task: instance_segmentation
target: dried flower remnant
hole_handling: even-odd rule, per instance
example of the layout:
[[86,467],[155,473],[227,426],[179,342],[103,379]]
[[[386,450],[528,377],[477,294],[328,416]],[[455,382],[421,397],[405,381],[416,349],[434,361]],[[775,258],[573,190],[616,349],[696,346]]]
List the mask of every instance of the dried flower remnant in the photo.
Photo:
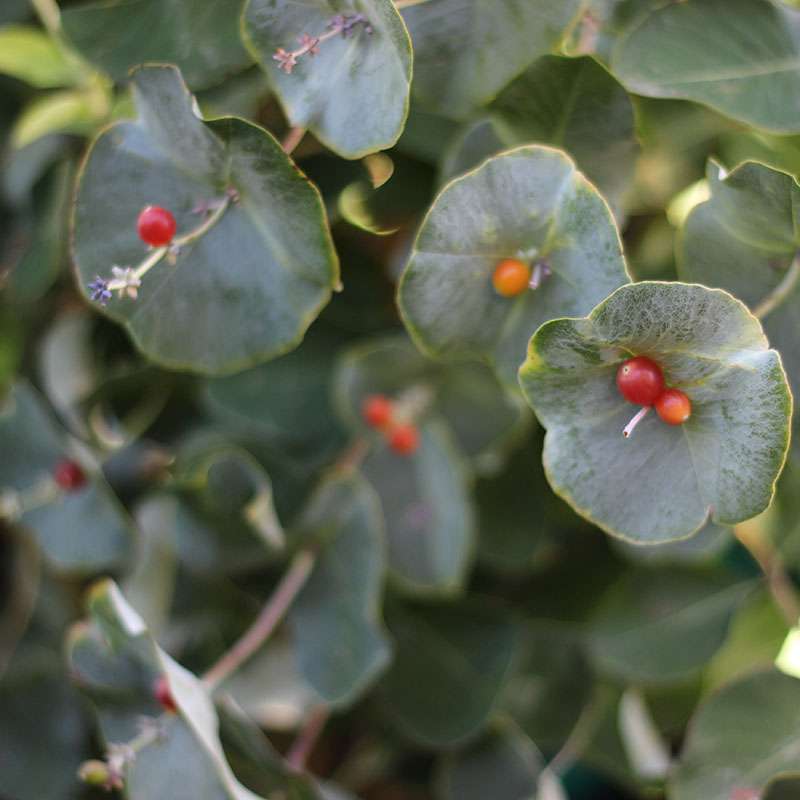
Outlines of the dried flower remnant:
[[305,33],[298,37],[299,49],[288,51],[281,47],[276,50],[272,57],[277,63],[278,68],[290,75],[300,59],[306,55],[315,56],[319,51],[322,43],[340,34],[344,38],[349,38],[359,27],[363,27],[367,34],[373,34],[373,28],[368,19],[361,13],[353,14],[337,14],[327,24],[325,33],[315,37]]

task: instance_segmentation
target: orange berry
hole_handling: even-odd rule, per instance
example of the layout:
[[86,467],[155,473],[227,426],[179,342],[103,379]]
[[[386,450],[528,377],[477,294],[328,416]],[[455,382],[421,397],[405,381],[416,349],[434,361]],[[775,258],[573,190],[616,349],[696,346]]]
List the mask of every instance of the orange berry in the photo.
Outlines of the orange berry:
[[524,292],[528,287],[531,275],[531,269],[527,264],[517,259],[506,259],[499,262],[494,271],[492,279],[493,287],[498,294],[504,297],[514,297]]
[[388,437],[389,446],[397,453],[404,456],[413,454],[419,448],[420,439],[418,430],[415,425],[407,424],[402,424],[395,427],[389,432]]
[[391,422],[393,414],[393,403],[384,395],[370,395],[364,401],[362,405],[362,417],[368,426],[378,429],[386,428]]
[[661,420],[670,425],[679,425],[688,420],[691,414],[691,403],[686,394],[677,389],[667,389],[655,400],[655,408]]

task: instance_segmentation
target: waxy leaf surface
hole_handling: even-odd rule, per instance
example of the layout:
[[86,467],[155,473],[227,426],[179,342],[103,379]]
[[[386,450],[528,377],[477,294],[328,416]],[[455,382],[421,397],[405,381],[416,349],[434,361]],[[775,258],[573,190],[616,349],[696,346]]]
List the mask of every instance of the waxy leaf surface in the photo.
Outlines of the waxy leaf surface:
[[[760,325],[743,304],[725,292],[691,284],[644,282],[621,288],[584,318],[555,320],[541,327],[531,340],[528,359],[519,374],[523,392],[547,431],[543,456],[549,483],[576,511],[611,534],[644,544],[688,537],[700,529],[710,516],[717,523],[733,524],[757,515],[769,505],[788,447],[792,399],[778,353],[770,349]],[[616,387],[616,371],[625,360],[642,353],[661,365],[667,385],[682,388],[693,403],[691,417],[683,425],[669,426],[650,412],[627,439],[621,432],[639,408],[626,402]]]
[[[527,145],[491,158],[474,171],[449,183],[437,198],[424,221],[400,285],[399,302],[407,326],[419,347],[433,356],[482,359],[493,365],[504,383],[514,384],[518,367],[524,360],[527,341],[540,324],[557,317],[583,315],[628,279],[617,229],[608,205],[563,152],[547,147]],[[545,264],[551,273],[538,288],[512,298],[498,296],[491,283],[496,264],[506,258],[519,258],[532,265]]]
[[136,71],[133,82],[139,120],[112,125],[94,141],[81,173],[76,199],[73,249],[81,291],[88,296],[88,285],[97,275],[109,277],[112,265],[137,266],[148,254],[136,231],[136,219],[143,206],[154,204],[169,209],[177,221],[177,239],[199,228],[204,219],[197,205],[224,200],[229,189],[238,193],[209,231],[181,248],[173,265],[167,256],[143,276],[138,299],[113,297],[103,311],[126,327],[137,346],[151,359],[169,367],[213,374],[233,372],[274,357],[294,348],[329,297],[339,274],[319,193],[297,169],[272,136],[255,125],[233,117],[203,122],[176,68],[150,66]]

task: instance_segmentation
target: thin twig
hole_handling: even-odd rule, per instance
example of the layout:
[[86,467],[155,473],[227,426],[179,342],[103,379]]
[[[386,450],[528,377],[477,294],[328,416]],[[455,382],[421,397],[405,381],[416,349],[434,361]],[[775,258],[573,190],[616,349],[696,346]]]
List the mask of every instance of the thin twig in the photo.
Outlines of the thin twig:
[[291,768],[298,772],[302,771],[330,715],[329,709],[325,706],[321,705],[311,711],[309,716],[291,747],[286,757],[286,761]]
[[767,537],[760,525],[745,523],[735,526],[734,531],[736,537],[758,564],[765,576],[768,589],[776,605],[780,610],[790,628],[795,627],[800,619],[800,596],[791,578],[787,572],[780,554]]
[[764,318],[783,302],[786,298],[794,289],[800,278],[800,254],[792,262],[786,273],[781,281],[752,311],[753,315],[760,319]]
[[282,142],[282,148],[287,155],[291,154],[295,150],[302,140],[306,132],[306,128],[299,126],[293,126],[287,133]]
[[210,688],[214,688],[235,671],[258,650],[274,631],[305,584],[311,573],[316,559],[316,553],[310,549],[304,549],[296,554],[284,576],[252,625],[240,638],[203,676],[204,683]]

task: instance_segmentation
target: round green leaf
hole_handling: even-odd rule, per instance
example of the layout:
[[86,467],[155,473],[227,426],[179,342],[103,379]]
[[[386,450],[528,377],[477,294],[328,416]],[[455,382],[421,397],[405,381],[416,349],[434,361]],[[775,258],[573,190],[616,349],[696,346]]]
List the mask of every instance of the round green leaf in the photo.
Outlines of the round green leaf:
[[414,97],[436,113],[463,120],[478,108],[490,102],[497,93],[536,58],[554,49],[581,5],[580,0],[563,0],[555,4],[549,0],[429,0],[403,9],[403,16],[411,34],[414,47]]
[[[700,529],[709,517],[720,524],[733,524],[754,516],[769,506],[788,448],[792,399],[778,353],[770,349],[760,325],[743,304],[725,292],[691,284],[644,282],[619,288],[585,318],[555,320],[541,327],[531,340],[528,360],[519,372],[523,391],[546,430],[544,461],[549,483],[574,509],[608,533],[642,543],[655,543],[687,537]],[[646,354],[661,365],[668,385],[684,388],[692,403],[692,416],[681,426],[668,426],[654,414],[647,415],[628,439],[621,433],[637,409],[619,394],[614,377],[621,363],[633,354]]]
[[192,211],[203,202],[222,200],[230,188],[238,193],[208,232],[182,247],[173,265],[165,257],[143,277],[138,299],[112,297],[104,311],[127,328],[137,346],[150,358],[167,366],[214,374],[236,371],[281,354],[295,347],[330,295],[339,273],[319,194],[266,131],[237,118],[226,118],[205,122],[193,110],[193,100],[175,67],[147,67],[136,71],[133,85],[140,116],[137,122],[121,122],[105,130],[92,145],[80,175],[74,217],[74,255],[82,292],[88,296],[88,284],[98,275],[109,278],[112,265],[135,266],[148,255],[136,232],[137,214],[149,203],[169,208],[177,220],[179,237],[200,227],[203,218]]
[[756,797],[769,781],[780,773],[800,770],[800,751],[797,733],[800,728],[800,681],[774,671],[755,673],[728,685],[712,696],[698,711],[692,720],[682,754],[670,781],[669,800],[704,800],[734,797],[736,791],[751,790]]
[[792,176],[753,162],[742,164],[729,173],[711,161],[706,172],[712,198],[693,209],[684,223],[678,251],[680,275],[686,279],[725,289],[742,300],[762,318],[765,331],[772,346],[780,351],[794,395],[800,392],[800,353],[796,340],[800,322],[800,261],[793,263],[800,245],[800,186]]
[[132,530],[129,519],[100,474],[84,469],[87,474],[87,485],[75,491],[61,492],[51,483],[53,471],[59,462],[70,455],[69,443],[65,432],[59,428],[34,390],[25,384],[18,384],[11,391],[0,409],[0,452],[13,454],[13,458],[0,459],[0,491],[16,492],[23,503],[20,524],[32,531],[46,558],[57,570],[85,574],[120,565],[130,555]]
[[223,3],[209,3],[205,0],[104,0],[71,6],[62,12],[61,19],[65,34],[80,52],[119,82],[125,80],[131,67],[150,62],[168,62],[178,65],[191,88],[202,88],[218,82],[231,73],[244,69],[252,60],[244,48],[239,35],[239,15],[244,0],[233,0]]
[[396,645],[394,662],[380,684],[380,694],[389,714],[403,732],[414,740],[433,747],[449,745],[463,740],[475,733],[483,726],[494,706],[507,676],[514,652],[517,630],[508,612],[491,604],[474,600],[460,604],[422,607],[393,608],[387,616],[387,623]]
[[307,512],[312,518],[323,521],[324,534],[312,573],[291,608],[289,617],[301,672],[309,683],[328,704],[342,705],[351,703],[387,664],[391,649],[379,621],[379,610],[385,570],[385,556],[382,513],[378,497],[362,477],[333,477],[321,485],[309,504]]
[[532,741],[510,723],[499,723],[495,729],[467,748],[444,758],[438,774],[437,787],[437,797],[441,800],[519,800],[554,800],[567,797],[563,792],[556,793],[560,787],[558,779],[546,769],[542,756]]
[[[358,158],[366,154],[391,147],[400,136],[408,111],[412,58],[411,43],[401,17],[390,0],[307,0],[301,4],[290,0],[250,0],[245,7],[243,29],[246,42],[268,77],[292,125],[307,128],[329,148],[345,158]],[[279,48],[294,51],[302,34],[317,38],[329,31],[329,24],[337,14],[362,14],[370,26],[358,25],[346,36],[338,35],[319,43],[319,53],[302,56],[289,75],[281,69],[273,56]]]
[[334,392],[339,415],[356,433],[363,434],[370,432],[362,417],[362,407],[366,398],[374,394],[384,394],[402,403],[404,397],[419,396],[422,407],[420,417],[435,416],[448,425],[461,451],[480,465],[482,459],[496,466],[494,454],[517,439],[528,423],[523,404],[506,392],[489,369],[479,364],[443,365],[425,358],[405,337],[390,337],[351,347],[342,357],[334,377]]
[[[424,221],[400,285],[399,300],[403,317],[418,346],[433,356],[480,358],[492,364],[504,382],[513,384],[530,335],[543,322],[561,316],[585,314],[605,296],[628,281],[619,235],[607,204],[564,153],[547,147],[527,146],[491,158],[476,170],[450,183],[437,198]],[[533,263],[545,262],[552,274],[537,288],[510,299],[498,296],[490,281],[497,263],[504,258],[522,258]]]
[[612,55],[612,72],[633,92],[651,97],[688,99],[708,105],[736,119],[777,132],[800,131],[797,109],[800,104],[800,13],[768,0],[687,0],[659,6],[644,16],[621,37]]
[[439,593],[454,593],[461,589],[473,558],[475,522],[465,467],[445,429],[434,421],[429,421],[420,426],[420,445],[416,452],[408,456],[398,455],[381,441],[376,441],[363,464],[362,472],[379,494],[385,517],[390,574],[399,586],[410,592]]
[[632,683],[656,683],[682,680],[705,665],[725,641],[732,617],[751,584],[734,580],[721,573],[671,569],[636,571],[615,584],[596,612],[588,627],[589,652],[595,664],[606,673]]

